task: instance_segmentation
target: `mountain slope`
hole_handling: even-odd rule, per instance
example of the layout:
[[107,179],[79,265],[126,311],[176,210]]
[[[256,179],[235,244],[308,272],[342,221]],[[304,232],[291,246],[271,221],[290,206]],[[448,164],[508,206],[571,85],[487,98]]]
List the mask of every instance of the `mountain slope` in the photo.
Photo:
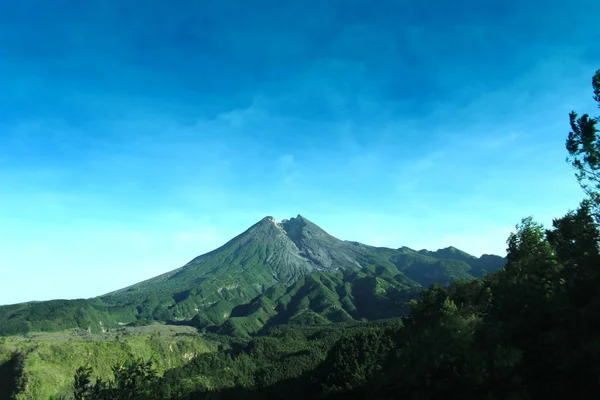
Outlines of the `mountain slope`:
[[273,286],[250,302],[233,308],[226,318],[213,318],[209,310],[198,313],[192,320],[192,325],[215,332],[231,335],[246,335],[267,330],[271,326],[283,324],[302,325],[325,325],[335,323],[389,318],[405,315],[408,309],[408,302],[418,297],[422,287],[398,273],[385,276],[377,276],[372,271],[362,270],[355,272],[338,272],[331,274],[319,272],[306,275],[289,287],[279,284]]
[[0,334],[72,328],[81,328],[95,331],[127,324],[143,325],[155,321],[177,323],[192,323],[197,327],[251,333],[276,323],[329,323],[352,319],[371,319],[402,315],[407,298],[412,298],[419,289],[434,282],[445,285],[454,279],[470,279],[481,276],[484,272],[501,268],[506,260],[497,256],[486,256],[479,259],[453,248],[439,250],[435,252],[417,251],[404,247],[398,249],[380,248],[335,238],[307,219],[299,216],[278,223],[271,217],[266,217],[216,250],[197,257],[182,267],[132,286],[89,300],[30,303],[0,308]]
[[[255,295],[277,282],[292,283],[303,275],[314,271],[333,270],[341,268],[360,268],[361,247],[334,238],[303,217],[299,216],[278,224],[272,217],[266,217],[221,247],[194,259],[181,268],[121,290],[102,296],[103,299],[125,299],[134,295],[167,291],[174,292],[187,290],[199,283],[214,282],[223,283],[220,287],[230,292],[228,297]],[[229,276],[235,276],[235,282],[228,280]],[[212,285],[209,290],[214,293]],[[216,293],[223,292],[217,288]],[[255,288],[248,288],[249,284]]]

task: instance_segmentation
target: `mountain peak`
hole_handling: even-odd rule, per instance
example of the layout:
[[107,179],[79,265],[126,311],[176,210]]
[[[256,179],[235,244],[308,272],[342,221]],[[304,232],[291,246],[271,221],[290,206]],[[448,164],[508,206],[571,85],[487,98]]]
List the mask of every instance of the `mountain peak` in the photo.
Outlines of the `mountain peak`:
[[288,236],[293,240],[298,239],[301,237],[310,236],[316,234],[322,237],[330,236],[321,228],[304,217],[299,214],[298,213],[297,217],[293,217],[289,219],[285,219],[281,221],[280,226],[286,231]]
[[321,229],[320,227],[319,227],[308,219],[300,214],[299,214],[295,217],[293,217],[288,219],[282,220],[282,224],[285,223],[291,223],[306,226],[312,226]]
[[436,250],[434,254],[440,257],[447,257],[453,259],[473,259],[477,258],[453,246],[450,246],[445,248]]
[[255,224],[250,228],[252,231],[252,228],[256,228],[265,229],[263,228],[269,229],[273,227],[279,227],[279,225],[273,216],[266,216],[263,218]]
[[460,251],[460,250],[453,246],[449,246],[438,250],[439,251],[444,251],[453,252],[455,253]]

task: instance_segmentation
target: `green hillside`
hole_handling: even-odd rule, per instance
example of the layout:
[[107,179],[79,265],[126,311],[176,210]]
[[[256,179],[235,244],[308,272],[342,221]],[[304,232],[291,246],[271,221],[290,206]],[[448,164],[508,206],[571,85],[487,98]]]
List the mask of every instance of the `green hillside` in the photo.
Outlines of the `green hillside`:
[[86,331],[65,331],[54,333],[41,333],[7,337],[0,341],[0,399],[8,399],[12,393],[18,393],[13,397],[17,400],[34,399],[49,399],[69,392],[73,382],[73,375],[78,367],[83,365],[91,367],[94,371],[94,378],[109,379],[113,377],[112,367],[134,359],[152,360],[158,373],[184,365],[199,354],[218,350],[218,343],[204,338],[200,338],[193,328],[156,325],[137,328],[122,328],[111,333],[91,334]]

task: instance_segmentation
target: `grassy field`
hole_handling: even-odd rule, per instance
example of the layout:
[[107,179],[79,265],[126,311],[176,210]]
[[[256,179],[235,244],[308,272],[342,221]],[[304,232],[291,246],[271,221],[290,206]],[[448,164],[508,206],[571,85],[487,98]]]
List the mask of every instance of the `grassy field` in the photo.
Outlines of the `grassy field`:
[[[199,354],[216,350],[218,344],[199,335],[195,329],[190,327],[155,324],[142,327],[128,327],[97,334],[93,334],[86,331],[68,331],[49,333],[32,333],[22,336],[8,336],[0,339],[0,363],[5,364],[16,354],[22,354],[24,360],[20,385],[22,390],[15,396],[15,400],[59,398],[68,394],[73,382],[73,376],[78,366],[91,366],[97,376],[107,380],[112,377],[111,367],[132,358],[140,358],[144,360],[152,360],[160,375],[167,369],[181,366]],[[10,394],[0,392],[0,398],[4,398]]]

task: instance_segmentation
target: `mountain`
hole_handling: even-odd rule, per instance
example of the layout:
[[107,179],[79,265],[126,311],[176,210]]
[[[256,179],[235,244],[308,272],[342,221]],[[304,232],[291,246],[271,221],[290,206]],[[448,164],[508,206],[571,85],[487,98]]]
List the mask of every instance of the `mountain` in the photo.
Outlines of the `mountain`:
[[317,324],[402,316],[406,312],[407,302],[416,297],[421,289],[433,283],[447,285],[454,279],[472,279],[502,267],[506,261],[503,257],[487,255],[477,258],[452,247],[432,252],[426,250],[416,251],[406,247],[395,249],[375,247],[335,238],[307,219],[299,215],[278,223],[273,217],[266,217],[216,250],[197,257],[182,267],[156,277],[105,295],[85,300],[42,302],[0,307],[0,334],[21,333],[30,331],[80,328],[99,331],[124,325],[143,325],[155,321],[179,324],[191,324],[198,328],[233,334],[247,335],[280,323]]
[[[332,271],[349,268],[359,269],[361,265],[358,260],[362,253],[360,245],[342,241],[328,234],[316,225],[299,215],[297,217],[277,223],[273,217],[266,217],[218,249],[195,258],[183,267],[124,289],[102,296],[104,300],[121,299],[146,293],[155,293],[165,288],[169,290],[188,290],[196,287],[195,283],[201,283],[199,290],[206,289],[212,293],[205,293],[206,302],[210,302],[211,295],[217,293],[217,297],[235,298],[262,293],[265,288],[280,282],[286,284],[292,283],[305,274],[318,271]],[[208,282],[223,284],[215,290]],[[249,283],[251,287],[242,283]]]

